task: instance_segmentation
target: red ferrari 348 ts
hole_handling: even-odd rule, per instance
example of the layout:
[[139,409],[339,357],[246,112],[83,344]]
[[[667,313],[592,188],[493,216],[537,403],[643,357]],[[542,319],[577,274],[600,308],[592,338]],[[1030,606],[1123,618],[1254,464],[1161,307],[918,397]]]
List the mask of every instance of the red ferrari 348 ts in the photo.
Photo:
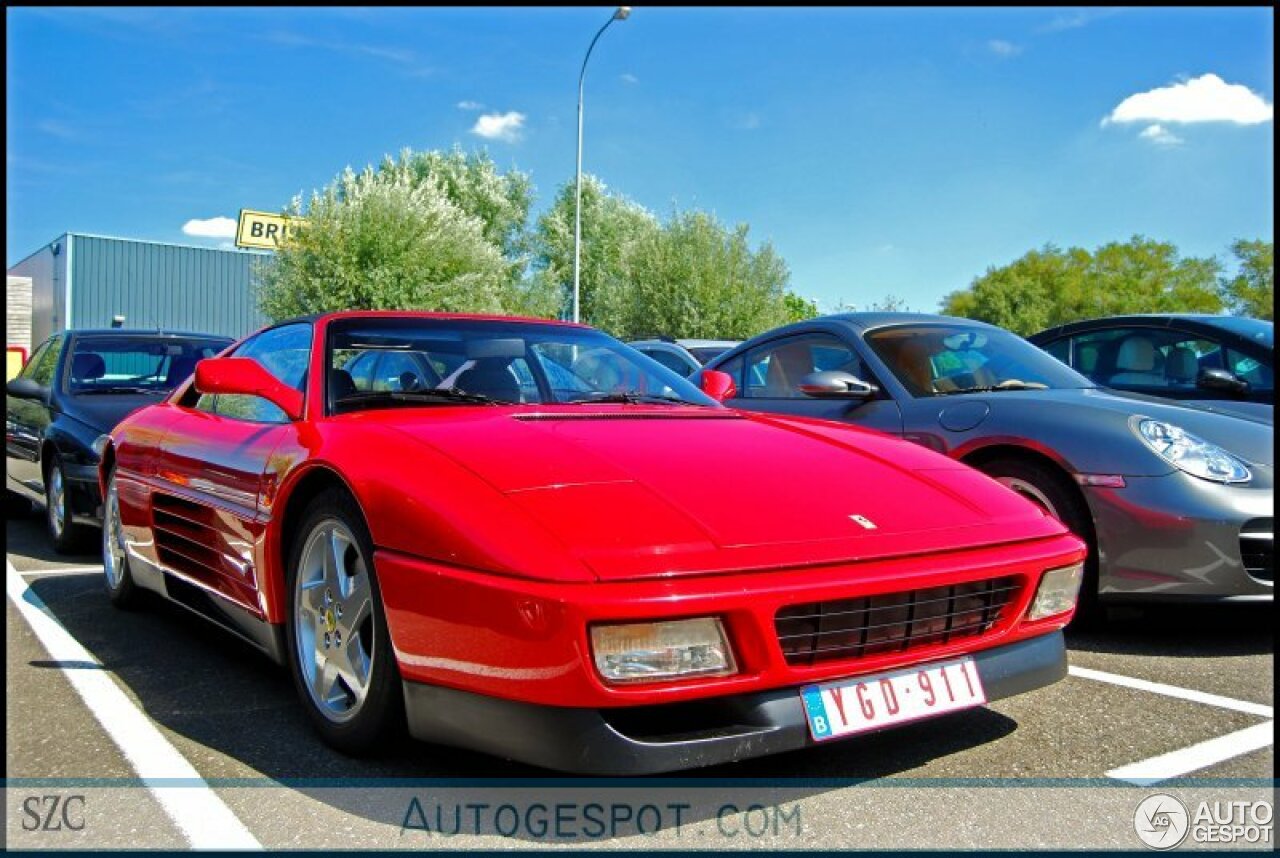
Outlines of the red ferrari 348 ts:
[[104,560],[109,598],[126,606],[142,587],[160,594],[243,636],[289,668],[309,718],[328,743],[354,754],[406,725],[411,735],[567,771],[631,774],[700,766],[786,750],[972,706],[1055,682],[1066,673],[1062,628],[1072,618],[1084,545],[1036,506],[965,465],[907,442],[834,423],[726,409],[727,377],[707,373],[705,393],[647,357],[589,327],[544,321],[404,312],[344,312],[291,321],[265,329],[197,366],[195,376],[164,401],[136,412],[99,441],[104,508]]

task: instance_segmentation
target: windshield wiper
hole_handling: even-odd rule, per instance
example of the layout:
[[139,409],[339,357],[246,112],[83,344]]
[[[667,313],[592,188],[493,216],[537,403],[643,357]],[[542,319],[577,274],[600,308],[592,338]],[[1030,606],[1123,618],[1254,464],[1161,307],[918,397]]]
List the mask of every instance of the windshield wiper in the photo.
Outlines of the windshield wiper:
[[637,391],[620,391],[622,392],[594,394],[581,399],[569,400],[564,404],[597,404],[604,403],[649,404],[653,403],[687,405],[701,407],[708,407],[701,403],[695,402],[677,397],[645,393]]
[[335,410],[345,411],[369,402],[380,401],[426,403],[465,403],[491,405],[514,405],[515,403],[461,390],[457,388],[434,388],[414,391],[379,391],[359,392],[341,397],[334,404]]
[[1048,389],[1047,385],[1035,382],[1025,382],[1015,379],[1011,379],[992,386],[973,386],[944,391],[938,391],[934,394],[939,396],[962,394],[977,392],[995,392],[1017,390],[1041,390]]

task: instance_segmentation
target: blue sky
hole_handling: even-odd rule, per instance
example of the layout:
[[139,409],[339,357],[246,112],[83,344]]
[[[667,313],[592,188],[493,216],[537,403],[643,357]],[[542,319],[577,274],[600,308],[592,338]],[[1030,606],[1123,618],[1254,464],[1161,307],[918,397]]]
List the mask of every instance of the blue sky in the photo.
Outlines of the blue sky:
[[[1233,238],[1272,238],[1274,197],[1273,10],[1035,9],[1024,10],[694,9],[639,7],[604,34],[591,60],[586,85],[585,169],[662,217],[674,207],[710,209],[728,223],[748,222],[754,242],[769,239],[791,267],[793,289],[829,310],[839,302],[864,306],[891,294],[924,311],[986,270],[1049,242],[1090,247],[1139,234],[1174,242],[1184,254],[1222,256]],[[486,148],[499,165],[529,171],[538,191],[535,215],[574,172],[576,77],[587,43],[613,7],[585,9],[7,9],[7,261],[11,265],[66,230],[210,246],[226,240],[183,234],[188,221],[236,216],[240,208],[274,209],[329,182],[346,164],[358,168],[404,148]]]

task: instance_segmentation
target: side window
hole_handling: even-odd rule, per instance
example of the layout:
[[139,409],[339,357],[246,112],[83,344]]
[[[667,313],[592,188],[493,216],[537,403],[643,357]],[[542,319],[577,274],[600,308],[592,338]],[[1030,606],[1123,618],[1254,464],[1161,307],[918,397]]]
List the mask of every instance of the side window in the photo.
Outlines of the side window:
[[642,353],[676,373],[682,376],[687,376],[692,370],[691,366],[677,355],[666,350],[655,349],[651,350],[643,350]]
[[1273,371],[1270,366],[1254,358],[1242,354],[1232,349],[1227,349],[1226,354],[1228,369],[1238,377],[1249,383],[1254,391],[1270,391],[1274,389]]
[[799,384],[804,377],[814,372],[836,370],[850,373],[865,381],[872,381],[860,358],[846,345],[832,335],[818,334],[790,338],[763,346],[749,353],[745,360],[745,385],[739,385],[746,398],[776,398],[799,399],[807,398],[799,389]]
[[[250,357],[256,360],[274,376],[292,387],[305,391],[305,380],[310,354],[312,331],[309,323],[299,323],[269,330],[241,344],[233,354],[238,357]],[[224,416],[256,422],[277,423],[288,422],[288,418],[280,408],[260,397],[241,394],[220,394],[216,401],[216,413]]]
[[57,337],[53,337],[43,342],[30,356],[20,372],[18,377],[26,379],[32,378],[35,368],[41,361],[52,345],[55,341]]
[[22,373],[22,377],[30,379],[44,386],[52,386],[64,342],[64,336],[60,334],[52,337],[41,346],[28,362]]

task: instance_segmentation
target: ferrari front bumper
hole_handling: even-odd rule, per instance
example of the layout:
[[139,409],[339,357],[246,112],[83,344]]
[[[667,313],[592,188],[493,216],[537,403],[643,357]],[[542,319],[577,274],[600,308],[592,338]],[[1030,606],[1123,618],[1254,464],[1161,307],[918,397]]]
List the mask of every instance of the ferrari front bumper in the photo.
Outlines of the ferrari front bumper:
[[[403,685],[410,733],[417,739],[476,750],[549,769],[592,775],[630,776],[707,766],[813,746],[798,686],[677,703],[613,708],[558,707],[511,700],[406,680]],[[989,701],[1050,685],[1066,676],[1067,660],[1062,632],[1058,631],[972,654]]]

